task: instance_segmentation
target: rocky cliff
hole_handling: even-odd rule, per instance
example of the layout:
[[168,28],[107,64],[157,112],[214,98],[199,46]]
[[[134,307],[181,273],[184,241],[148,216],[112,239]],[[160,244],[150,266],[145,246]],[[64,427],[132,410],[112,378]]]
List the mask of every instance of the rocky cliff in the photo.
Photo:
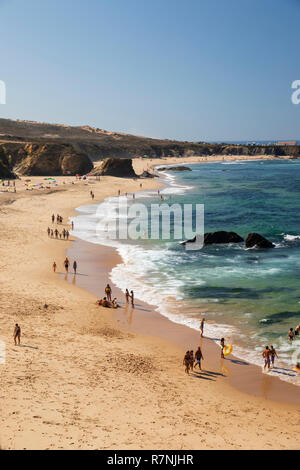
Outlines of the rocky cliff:
[[94,170],[93,174],[100,176],[106,176],[104,175],[110,176],[123,177],[132,178],[137,176],[133,168],[132,163],[132,159],[108,158],[104,160],[104,161],[100,169]]
[[107,158],[120,158],[149,157],[156,158],[173,156],[178,157],[221,155],[245,155],[250,157],[258,155],[291,156],[295,158],[300,158],[300,146],[276,146],[215,144],[200,142],[183,142],[171,140],[156,139],[113,132],[87,126],[80,127],[24,121],[16,121],[5,119],[0,119],[0,146],[4,151],[9,163],[9,171],[15,170],[22,174],[59,175],[81,173],[86,173],[93,167],[91,162],[98,162]]

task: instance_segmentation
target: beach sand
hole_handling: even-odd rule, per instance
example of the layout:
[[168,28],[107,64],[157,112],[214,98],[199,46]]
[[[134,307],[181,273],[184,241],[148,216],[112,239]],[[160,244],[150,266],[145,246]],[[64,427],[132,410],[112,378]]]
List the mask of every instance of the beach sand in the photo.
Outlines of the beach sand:
[[[213,343],[203,345],[205,374],[186,376],[182,362],[188,328],[175,325],[159,316],[153,309],[137,300],[137,309],[133,312],[123,309],[116,311],[95,306],[96,297],[91,291],[99,286],[99,297],[103,295],[104,279],[107,283],[110,268],[120,261],[115,251],[99,247],[102,261],[92,254],[87,267],[79,264],[77,279],[70,273],[66,283],[63,272],[63,262],[66,251],[79,254],[86,249],[79,240],[63,241],[49,239],[46,232],[52,214],[60,213],[66,222],[75,207],[91,203],[90,195],[91,185],[80,182],[62,184],[72,178],[57,178],[59,185],[48,191],[25,191],[23,178],[17,184],[17,194],[0,193],[0,286],[0,340],[6,343],[6,363],[0,366],[1,388],[0,415],[0,447],[4,449],[299,449],[299,407],[296,388],[277,379],[272,380],[273,394],[279,386],[281,401],[267,399],[269,383],[267,378],[267,395],[251,390],[252,374],[240,373],[243,389],[249,388],[250,395],[232,384],[239,374],[234,369],[220,371],[219,351]],[[92,185],[96,203],[121,189],[121,193],[138,191],[140,182],[106,177]],[[134,161],[138,173],[154,164],[179,163],[174,159]],[[15,322],[22,327],[22,347],[15,347],[12,335]],[[159,186],[158,180],[143,180],[143,189]],[[59,267],[56,274],[51,271],[54,259]],[[39,183],[42,178],[28,178]]]

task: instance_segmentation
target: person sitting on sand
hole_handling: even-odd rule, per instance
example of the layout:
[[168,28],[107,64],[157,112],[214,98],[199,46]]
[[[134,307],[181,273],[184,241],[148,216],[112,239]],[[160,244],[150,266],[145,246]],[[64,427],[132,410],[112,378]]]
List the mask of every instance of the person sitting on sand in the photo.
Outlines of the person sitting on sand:
[[293,341],[295,336],[295,334],[293,330],[293,328],[290,328],[289,332],[288,333],[288,337],[289,341]]
[[18,341],[18,345],[20,345],[21,335],[21,329],[19,325],[17,324],[15,325],[14,334],[14,342],[16,346],[17,344],[17,339]]
[[189,374],[190,364],[190,353],[188,350],[185,355],[183,360],[183,364],[185,367],[185,371],[188,375]]
[[266,346],[264,351],[262,355],[265,361],[264,364],[264,370],[267,366],[268,369],[270,369],[270,359],[271,353],[269,347],[270,346]]
[[275,360],[275,356],[277,359],[278,357],[277,353],[275,349],[271,344],[270,350],[271,364],[273,368],[274,366]]
[[111,303],[109,302],[108,301],[106,297],[105,297],[99,301],[99,305],[105,307],[105,308],[109,308],[111,307]]
[[114,298],[112,302],[112,308],[116,308],[115,309],[119,308],[119,306],[117,302],[117,298]]
[[199,346],[195,354],[195,363],[196,361],[195,368],[197,364],[199,368],[199,370],[202,370],[201,365],[201,360],[203,360],[204,359],[200,346]]
[[107,297],[108,301],[111,301],[111,298],[112,290],[109,284],[108,283],[105,289],[105,293]]

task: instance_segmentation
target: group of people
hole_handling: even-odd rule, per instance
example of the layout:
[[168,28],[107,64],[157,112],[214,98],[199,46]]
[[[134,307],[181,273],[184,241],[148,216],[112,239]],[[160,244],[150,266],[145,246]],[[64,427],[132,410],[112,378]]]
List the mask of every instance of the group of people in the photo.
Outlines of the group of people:
[[294,328],[296,329],[290,328],[290,329],[288,333],[288,337],[289,341],[293,341],[295,338],[295,337],[300,335],[300,323]]
[[95,197],[95,195],[91,189],[90,194],[91,197],[93,201]]
[[190,373],[190,369],[192,372],[197,365],[200,371],[202,370],[201,363],[201,361],[204,360],[203,354],[202,353],[200,345],[194,355],[194,351],[192,350],[186,352],[183,360],[183,364],[185,367],[185,371],[188,375]]
[[[69,272],[70,262],[67,256],[64,261],[64,267],[67,274]],[[77,262],[78,261],[74,260],[73,265],[73,269],[75,276],[77,273],[77,266],[78,268]],[[54,261],[53,265],[53,269],[54,273],[56,272],[57,266],[56,262]]]
[[274,367],[275,359],[276,358],[278,358],[277,352],[273,346],[269,347],[270,346],[266,346],[262,354],[262,355],[264,359],[264,369],[268,369],[268,370],[272,367]]
[[104,298],[97,301],[97,303],[100,307],[101,306],[108,308],[118,308],[119,306],[117,302],[117,298],[113,298],[112,300],[112,290],[110,285],[108,283],[107,286],[105,288],[105,296]]
[[59,232],[57,228],[55,230],[51,229],[48,227],[47,231],[48,235],[48,237],[59,239],[69,240],[69,238],[70,234],[68,230],[64,229],[63,230],[62,232]]
[[52,224],[54,224],[55,223],[55,219],[56,219],[56,223],[59,224],[62,224],[63,222],[63,217],[58,214],[57,213],[56,218],[54,214],[52,214]]

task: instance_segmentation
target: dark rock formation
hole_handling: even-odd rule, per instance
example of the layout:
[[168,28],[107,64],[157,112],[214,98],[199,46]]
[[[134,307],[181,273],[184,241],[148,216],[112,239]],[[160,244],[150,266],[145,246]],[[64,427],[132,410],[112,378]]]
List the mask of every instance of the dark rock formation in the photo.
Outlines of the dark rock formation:
[[6,156],[3,150],[0,147],[0,179],[11,179],[15,178],[15,175],[13,173],[10,169],[9,159]]
[[251,233],[246,236],[245,246],[248,248],[256,247],[261,248],[273,248],[276,246],[275,245],[264,237],[259,234],[255,233]]
[[147,171],[145,171],[140,175],[138,176],[141,178],[154,178],[159,176],[157,175],[156,175]]
[[128,178],[132,178],[137,177],[132,165],[132,159],[112,158],[108,158],[104,160],[104,161],[100,169],[96,170],[92,173],[98,176],[111,176]]
[[219,231],[217,232],[210,232],[205,234],[204,237],[204,243],[205,245],[212,244],[222,244],[235,243],[239,243],[244,241],[244,239],[234,232]]
[[67,175],[73,175],[78,174],[83,175],[89,173],[94,166],[88,156],[75,150],[72,145],[64,144],[27,144],[19,148],[18,155],[15,156],[16,160],[15,170],[19,175],[38,176],[45,176],[50,175],[54,176]]
[[174,167],[160,167],[156,170],[161,171],[192,171],[191,168],[183,166],[176,166]]

